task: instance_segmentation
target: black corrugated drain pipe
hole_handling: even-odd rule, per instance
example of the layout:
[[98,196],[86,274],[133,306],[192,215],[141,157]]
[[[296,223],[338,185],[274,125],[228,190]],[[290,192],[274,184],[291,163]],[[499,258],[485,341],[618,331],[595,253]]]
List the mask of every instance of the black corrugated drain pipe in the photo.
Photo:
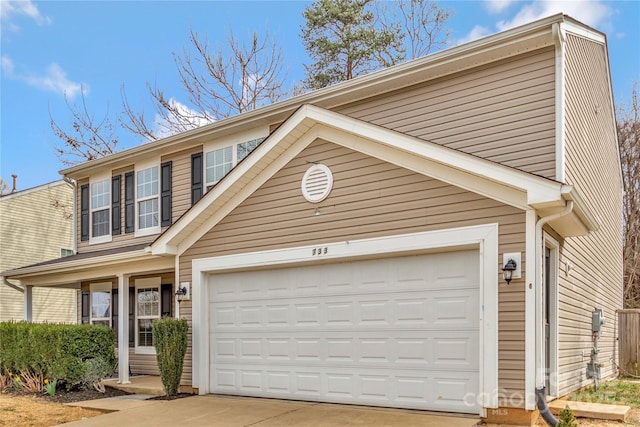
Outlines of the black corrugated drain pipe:
[[545,387],[536,389],[536,397],[537,407],[539,410],[542,417],[547,424],[553,427],[556,427],[559,421],[556,419],[550,411],[547,404],[546,399]]

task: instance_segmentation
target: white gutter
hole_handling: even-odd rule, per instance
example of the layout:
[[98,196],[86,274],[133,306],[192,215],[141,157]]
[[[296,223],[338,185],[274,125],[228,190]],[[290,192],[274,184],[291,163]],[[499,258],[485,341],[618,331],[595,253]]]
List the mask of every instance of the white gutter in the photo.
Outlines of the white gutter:
[[77,182],[67,176],[63,177],[64,182],[72,188],[73,192],[73,203],[72,226],[72,245],[73,255],[77,254],[77,193]]
[[536,378],[535,385],[536,389],[545,388],[545,373],[543,369],[543,362],[544,356],[543,351],[543,344],[544,338],[542,324],[542,302],[543,274],[542,227],[547,223],[567,215],[573,210],[574,201],[567,201],[564,209],[560,212],[542,218],[536,223],[535,230],[535,304],[535,364]]
[[18,285],[16,285],[8,281],[8,280],[6,277],[2,276],[3,282],[6,285],[22,293],[24,293],[24,288]]

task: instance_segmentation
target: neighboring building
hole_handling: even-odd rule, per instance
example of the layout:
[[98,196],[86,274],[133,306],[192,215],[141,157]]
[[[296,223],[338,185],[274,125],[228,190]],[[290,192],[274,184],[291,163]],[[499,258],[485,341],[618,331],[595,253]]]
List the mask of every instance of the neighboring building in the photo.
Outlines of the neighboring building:
[[[56,181],[48,184],[0,196],[0,272],[39,262],[73,255],[73,188],[63,181]],[[77,323],[77,290],[58,287],[37,287],[33,292],[31,321],[40,322],[54,322]],[[0,276],[0,321],[16,320],[25,320],[24,287],[19,280],[5,280]]]
[[[5,272],[32,285],[75,282],[82,287],[81,320],[116,327],[120,342],[130,343],[118,349],[121,382],[127,382],[130,373],[156,373],[151,323],[163,315],[187,318],[191,325],[182,383],[202,393],[220,393],[472,413],[497,422],[529,421],[536,416],[535,390],[544,386],[549,397],[561,396],[590,383],[584,372],[592,344],[591,311],[598,306],[609,320],[604,326],[599,341],[603,377],[615,375],[616,310],[622,307],[622,187],[605,35],[566,16],[556,15],[457,47],[64,170],[62,175],[77,181],[78,256]],[[512,259],[517,265],[510,285],[503,278],[502,269]],[[175,290],[187,291],[178,304]]]

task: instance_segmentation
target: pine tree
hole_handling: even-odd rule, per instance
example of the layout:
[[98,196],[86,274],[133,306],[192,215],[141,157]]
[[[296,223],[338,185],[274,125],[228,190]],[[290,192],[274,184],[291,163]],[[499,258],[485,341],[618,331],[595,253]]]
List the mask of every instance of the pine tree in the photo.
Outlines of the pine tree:
[[307,23],[302,29],[302,37],[305,48],[312,61],[311,65],[305,65],[306,77],[305,83],[308,88],[315,89],[324,87],[368,73],[377,69],[389,66],[404,60],[405,52],[402,42],[402,37],[399,25],[375,26],[376,16],[371,8],[373,4],[372,0],[317,0],[305,9],[303,15]]

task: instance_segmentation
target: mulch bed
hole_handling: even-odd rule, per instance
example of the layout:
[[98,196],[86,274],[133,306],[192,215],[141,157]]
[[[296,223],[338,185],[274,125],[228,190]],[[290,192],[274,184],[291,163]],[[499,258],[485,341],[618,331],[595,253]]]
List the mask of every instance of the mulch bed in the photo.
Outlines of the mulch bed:
[[47,401],[59,403],[66,403],[98,399],[121,396],[131,394],[111,387],[105,387],[105,393],[100,393],[93,389],[89,389],[67,390],[63,388],[57,388],[55,396],[49,396],[46,392],[38,393],[32,393],[12,388],[3,389],[4,394],[15,396],[35,396]]

